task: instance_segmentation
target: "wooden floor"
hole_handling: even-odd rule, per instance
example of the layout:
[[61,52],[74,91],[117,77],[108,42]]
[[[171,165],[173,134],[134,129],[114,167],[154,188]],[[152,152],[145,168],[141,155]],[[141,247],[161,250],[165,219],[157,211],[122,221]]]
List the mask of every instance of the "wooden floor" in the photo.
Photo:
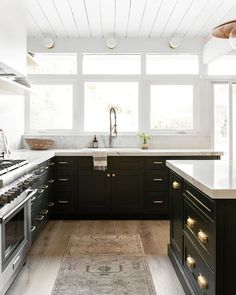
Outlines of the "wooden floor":
[[50,295],[69,238],[72,233],[76,233],[81,235],[94,234],[112,234],[139,233],[142,241],[143,246],[151,271],[156,289],[157,295],[184,295],[184,292],[178,280],[167,255],[167,244],[169,240],[169,221],[50,221],[47,225],[34,244],[29,253],[26,264],[22,269],[18,276],[8,291],[6,295]]

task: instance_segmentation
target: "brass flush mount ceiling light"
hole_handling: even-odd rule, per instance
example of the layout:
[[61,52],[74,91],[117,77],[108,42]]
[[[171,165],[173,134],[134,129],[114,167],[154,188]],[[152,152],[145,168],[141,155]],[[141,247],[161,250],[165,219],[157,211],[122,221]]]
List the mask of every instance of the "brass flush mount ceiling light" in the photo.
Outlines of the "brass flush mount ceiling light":
[[225,39],[229,39],[229,42],[232,48],[235,49],[236,49],[236,20],[232,20],[232,21],[227,22],[220,25],[216,27],[212,30],[212,35],[215,37]]

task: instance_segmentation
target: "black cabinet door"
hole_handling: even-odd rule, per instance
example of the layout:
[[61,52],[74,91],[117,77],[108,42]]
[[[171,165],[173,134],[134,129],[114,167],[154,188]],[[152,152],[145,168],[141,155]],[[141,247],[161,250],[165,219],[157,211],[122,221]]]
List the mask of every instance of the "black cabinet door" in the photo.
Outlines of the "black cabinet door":
[[129,214],[141,212],[143,209],[143,171],[132,170],[128,171],[127,170],[121,171],[122,170],[111,173],[112,186],[111,187],[111,193],[112,211],[119,213],[131,213]]
[[183,255],[182,256],[183,246],[183,235],[182,231],[183,227],[183,194],[182,196],[183,190],[183,184],[182,179],[173,173],[171,173],[170,176],[170,240],[171,246],[180,262],[181,263],[182,263]]
[[78,172],[78,192],[79,204],[78,204],[80,212],[89,213],[105,213],[109,212],[110,208],[110,196],[109,198],[110,191],[109,186],[110,188],[110,176],[109,172],[86,170]]

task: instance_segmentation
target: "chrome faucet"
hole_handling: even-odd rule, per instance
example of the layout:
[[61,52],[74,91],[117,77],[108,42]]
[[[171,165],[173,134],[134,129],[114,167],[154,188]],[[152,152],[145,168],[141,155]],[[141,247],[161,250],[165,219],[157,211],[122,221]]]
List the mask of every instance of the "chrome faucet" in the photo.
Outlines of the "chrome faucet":
[[[113,147],[113,140],[114,136],[117,137],[117,118],[115,109],[112,106],[109,111],[110,119],[110,125],[109,142],[109,148]],[[114,123],[112,126],[112,112],[114,115]]]

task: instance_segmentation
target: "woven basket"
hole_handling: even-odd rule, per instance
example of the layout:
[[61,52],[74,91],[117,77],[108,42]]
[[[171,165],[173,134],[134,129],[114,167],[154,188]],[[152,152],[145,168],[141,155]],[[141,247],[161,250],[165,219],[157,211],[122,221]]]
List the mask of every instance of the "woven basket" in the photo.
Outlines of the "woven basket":
[[25,140],[30,149],[35,150],[46,150],[53,146],[54,142],[53,140],[47,139],[30,138],[26,138]]

